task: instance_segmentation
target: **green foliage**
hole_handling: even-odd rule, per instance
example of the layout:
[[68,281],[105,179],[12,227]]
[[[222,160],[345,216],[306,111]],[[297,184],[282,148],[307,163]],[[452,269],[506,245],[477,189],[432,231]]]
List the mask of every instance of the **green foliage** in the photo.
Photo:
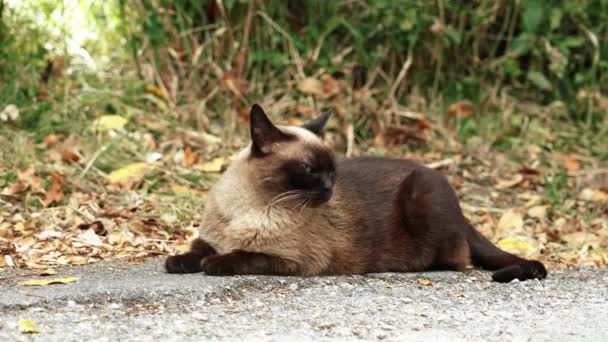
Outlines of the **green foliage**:
[[[415,87],[422,89],[429,98],[444,94],[444,99],[450,101],[466,98],[476,103],[486,95],[484,89],[491,85],[497,92],[504,88],[521,99],[544,103],[560,100],[567,105],[572,119],[579,121],[593,121],[605,114],[581,100],[581,90],[587,94],[608,91],[608,53],[606,41],[608,30],[608,0],[588,0],[542,1],[538,0],[465,2],[441,0],[436,2],[415,0],[354,2],[356,1],[257,1],[250,37],[246,43],[249,53],[246,67],[248,80],[262,71],[266,77],[284,77],[285,71],[294,67],[292,47],[301,57],[304,69],[309,74],[321,69],[336,73],[347,65],[358,65],[368,72],[379,66],[388,79],[395,79],[410,50],[413,55],[410,79],[400,90],[400,95]],[[138,6],[131,6],[127,12],[138,12],[139,27],[129,39],[137,50],[147,46],[159,71],[172,62],[169,46],[180,46],[190,58],[198,45],[207,44],[194,61],[190,59],[183,76],[190,74],[206,59],[220,60],[233,68],[242,37],[248,6],[248,1],[223,1],[223,7],[214,6],[215,1],[169,0],[154,2],[140,0]],[[224,27],[229,31],[220,33],[208,27]],[[380,77],[375,85],[387,89],[386,85]],[[259,12],[265,13],[276,25],[263,18]],[[335,59],[340,52],[346,52],[343,59]],[[195,36],[186,33],[201,28]]]

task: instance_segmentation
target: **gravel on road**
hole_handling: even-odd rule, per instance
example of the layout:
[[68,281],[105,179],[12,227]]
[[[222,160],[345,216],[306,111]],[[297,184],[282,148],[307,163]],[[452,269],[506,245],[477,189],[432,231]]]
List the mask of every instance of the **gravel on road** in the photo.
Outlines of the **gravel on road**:
[[[390,341],[608,341],[608,269],[554,270],[546,280],[500,284],[491,282],[489,273],[477,271],[464,273],[440,272],[334,277],[270,277],[266,276],[210,277],[203,274],[177,275],[163,273],[161,259],[153,259],[140,264],[112,262],[104,262],[87,266],[62,268],[56,277],[73,276],[80,278],[74,283],[33,287],[18,286],[17,282],[33,278],[18,276],[23,270],[0,273],[0,341],[187,341],[191,340],[316,341],[383,340]],[[19,319],[30,319],[37,323],[40,333],[28,335],[20,333],[17,326]]]

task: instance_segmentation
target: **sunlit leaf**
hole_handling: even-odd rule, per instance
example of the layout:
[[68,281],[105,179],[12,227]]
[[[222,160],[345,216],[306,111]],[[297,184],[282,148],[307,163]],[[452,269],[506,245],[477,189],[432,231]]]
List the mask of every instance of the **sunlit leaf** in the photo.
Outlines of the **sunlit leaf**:
[[605,192],[600,190],[595,190],[590,188],[586,188],[580,193],[579,198],[586,201],[591,201],[595,202],[608,201],[608,193]]
[[165,94],[164,93],[161,89],[153,85],[150,85],[150,84],[146,86],[146,92],[147,92],[156,96],[160,98],[165,98]]
[[315,96],[320,97],[323,95],[323,85],[318,79],[310,77],[308,77],[298,83],[298,89],[303,93],[307,95],[311,95]]
[[9,104],[1,111],[0,112],[0,121],[16,121],[19,117],[19,110],[17,106],[13,104]]
[[522,229],[524,224],[523,217],[521,214],[513,210],[509,210],[503,214],[500,219],[497,226],[497,230],[500,232],[514,231],[518,231]]
[[91,126],[93,130],[105,131],[121,129],[127,124],[128,120],[120,115],[105,115],[98,118],[93,122]]
[[212,173],[216,172],[220,172],[225,161],[225,159],[221,157],[219,157],[207,162],[200,164],[199,169],[204,172],[208,172]]
[[524,254],[528,251],[533,247],[528,241],[521,238],[514,237],[512,238],[504,238],[498,241],[497,246],[506,251],[511,253]]
[[426,278],[418,278],[417,281],[420,285],[427,286],[432,286],[433,284],[431,280]]
[[528,213],[527,211],[528,216],[539,219],[539,220],[543,220],[546,218],[547,214],[547,207],[549,206],[543,205],[537,205],[539,206],[534,206],[528,209]]
[[26,334],[39,333],[39,331],[37,328],[36,324],[33,320],[27,319],[20,319],[18,322],[18,328],[19,332]]
[[64,278],[42,279],[31,280],[20,282],[16,285],[23,286],[45,286],[55,284],[66,284],[77,281],[80,278],[74,277],[68,277]]
[[144,177],[147,172],[151,169],[150,165],[146,163],[141,162],[137,163],[130,164],[122,168],[116,170],[112,172],[107,176],[107,180],[111,183],[114,184],[130,181],[138,180]]

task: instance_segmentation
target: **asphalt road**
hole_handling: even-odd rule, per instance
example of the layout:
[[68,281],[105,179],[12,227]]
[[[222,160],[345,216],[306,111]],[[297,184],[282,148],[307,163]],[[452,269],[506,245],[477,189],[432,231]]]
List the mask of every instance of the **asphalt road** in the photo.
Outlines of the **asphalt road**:
[[[110,262],[87,266],[59,268],[60,274],[52,277],[76,276],[80,279],[75,283],[37,287],[16,286],[17,282],[34,278],[17,276],[25,271],[0,272],[0,341],[187,341],[191,340],[304,341],[365,340],[418,341],[608,341],[608,270],[583,270],[553,271],[547,280],[499,284],[491,282],[489,273],[476,271],[468,273],[440,272],[417,274],[380,274],[363,276],[299,278],[293,277],[209,277],[202,274],[184,275],[169,275],[162,271],[161,260],[157,259],[140,264]],[[18,319],[30,319],[36,322],[41,333],[28,335],[19,332],[17,326]],[[418,278],[431,279],[432,286],[420,285]]]

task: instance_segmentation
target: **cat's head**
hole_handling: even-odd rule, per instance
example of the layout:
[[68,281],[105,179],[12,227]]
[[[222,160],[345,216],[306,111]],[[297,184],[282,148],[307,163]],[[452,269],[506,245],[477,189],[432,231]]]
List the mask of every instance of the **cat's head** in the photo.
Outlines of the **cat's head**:
[[275,206],[299,208],[304,207],[317,207],[331,199],[336,175],[336,164],[333,151],[324,143],[320,136],[330,114],[326,113],[302,126],[277,126],[272,123],[259,105],[253,104],[250,114],[251,145],[247,161],[251,180],[264,198]]

